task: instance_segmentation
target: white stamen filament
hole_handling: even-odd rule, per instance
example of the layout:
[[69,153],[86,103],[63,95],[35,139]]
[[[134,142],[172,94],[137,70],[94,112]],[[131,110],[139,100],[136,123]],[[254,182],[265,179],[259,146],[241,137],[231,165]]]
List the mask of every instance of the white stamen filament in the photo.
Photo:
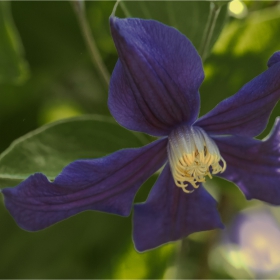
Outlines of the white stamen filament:
[[[198,188],[200,183],[205,181],[206,176],[212,179],[212,174],[222,173],[226,168],[226,162],[221,156],[218,148],[214,141],[199,127],[191,126],[180,126],[172,131],[169,136],[168,153],[169,161],[174,180],[176,185],[181,188],[184,192],[189,193],[193,192],[194,190]],[[190,186],[194,187],[193,190],[186,189]],[[223,165],[219,165],[221,161]]]

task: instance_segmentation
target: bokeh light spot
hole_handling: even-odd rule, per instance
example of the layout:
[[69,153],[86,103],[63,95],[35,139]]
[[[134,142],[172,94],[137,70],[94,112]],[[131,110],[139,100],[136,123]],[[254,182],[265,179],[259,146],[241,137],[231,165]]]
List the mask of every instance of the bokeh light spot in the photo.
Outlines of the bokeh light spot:
[[228,7],[229,13],[232,16],[240,19],[246,17],[246,16],[248,12],[247,7],[244,3],[239,0],[234,0],[230,2]]

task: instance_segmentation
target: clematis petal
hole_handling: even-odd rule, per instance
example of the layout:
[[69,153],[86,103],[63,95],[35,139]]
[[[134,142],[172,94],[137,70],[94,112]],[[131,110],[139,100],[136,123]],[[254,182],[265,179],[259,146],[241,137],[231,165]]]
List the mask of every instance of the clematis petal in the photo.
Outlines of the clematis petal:
[[280,117],[276,121],[274,128],[267,139],[263,141],[253,139],[234,136],[228,137],[218,137],[214,138],[220,150],[221,154],[227,163],[227,167],[224,173],[217,175],[233,182],[243,191],[247,199],[255,198],[275,205],[280,205]]
[[112,114],[119,123],[125,127],[132,130],[140,131],[157,136],[167,135],[174,126],[182,122],[186,122],[193,123],[196,119],[199,111],[200,101],[198,90],[204,78],[201,59],[190,41],[185,36],[175,29],[153,20],[129,19],[120,19],[113,16],[110,20],[112,35],[120,58],[113,72],[110,84],[108,105]]
[[273,55],[272,55],[268,61],[267,66],[270,67],[276,63],[280,62],[280,51],[275,52]]
[[167,139],[162,139],[154,142],[141,148],[133,149],[124,149],[102,158],[90,160],[79,160],[72,163],[66,167],[53,183],[49,182],[47,178],[42,174],[38,173],[31,176],[15,188],[7,188],[2,190],[5,198],[5,205],[20,227],[24,229],[33,231],[42,229],[78,213],[87,210],[96,210],[126,216],[130,214],[131,209],[134,197],[141,184],[164,164],[167,158],[166,149]]
[[226,99],[220,103],[211,111],[196,122],[196,125],[201,127],[210,134],[222,135],[231,134],[253,137],[261,133],[266,126],[271,112],[274,107],[280,98],[280,59],[279,52],[276,52],[270,59],[268,63],[270,68],[255,78],[244,86],[234,95]]
[[206,190],[201,186],[192,193],[188,195],[175,185],[168,163],[152,189],[146,202],[142,204],[136,204],[134,207],[134,226],[133,235],[135,246],[138,251],[144,251],[161,245],[165,243],[183,238],[190,234],[195,232],[219,228],[223,228],[219,215],[216,208],[216,202]]

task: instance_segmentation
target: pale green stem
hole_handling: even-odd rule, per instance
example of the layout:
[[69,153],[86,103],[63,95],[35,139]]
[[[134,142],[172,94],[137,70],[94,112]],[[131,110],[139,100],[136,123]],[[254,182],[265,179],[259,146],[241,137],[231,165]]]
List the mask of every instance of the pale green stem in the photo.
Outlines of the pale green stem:
[[[201,251],[199,259],[197,259],[197,268],[190,272],[190,263],[188,259],[191,253],[188,242],[188,238],[183,238],[179,244],[177,256],[175,261],[176,263],[176,275],[174,275],[174,278],[179,279],[187,279],[191,278],[196,279],[208,279],[211,275],[211,271],[209,266],[208,261],[209,254],[211,250],[219,237],[220,231],[218,230],[214,230],[208,233],[207,238],[204,243],[204,247],[203,251]],[[235,210],[229,200],[230,199],[227,194],[222,194],[219,200],[219,212],[223,221],[227,222],[231,219],[233,214]]]
[[[198,267],[204,269],[198,269],[196,273],[193,277],[195,278],[193,279],[209,279],[211,276],[211,272],[208,261],[209,255],[213,246],[217,241],[218,237],[219,239],[220,230],[214,230],[210,232],[209,233],[208,237],[204,245],[204,249],[202,253],[201,251],[200,259],[198,263]],[[226,222],[230,220],[232,216],[231,216],[234,211],[232,208],[234,206],[231,204],[230,197],[225,193],[223,194],[222,194],[219,200],[219,206],[218,210],[220,214],[223,221]]]
[[104,83],[107,88],[110,80],[110,75],[102,59],[91,32],[88,22],[86,18],[83,2],[84,1],[74,1],[72,2],[74,9],[74,10],[77,16],[78,20],[83,36],[91,57],[91,59]]
[[120,6],[122,9],[126,17],[132,17],[127,8],[126,7],[125,3],[123,1],[119,1],[120,5]]
[[186,266],[188,254],[188,240],[189,239],[185,238],[181,240],[179,245],[177,258],[176,263],[176,268],[177,266],[175,278],[178,279],[183,279],[187,278],[186,271],[187,266]]
[[203,61],[205,60],[208,54],[211,40],[212,38],[216,23],[218,16],[220,12],[221,6],[217,5],[213,2],[210,2],[210,10],[208,19],[205,30],[204,32],[202,41],[199,52],[201,56]]

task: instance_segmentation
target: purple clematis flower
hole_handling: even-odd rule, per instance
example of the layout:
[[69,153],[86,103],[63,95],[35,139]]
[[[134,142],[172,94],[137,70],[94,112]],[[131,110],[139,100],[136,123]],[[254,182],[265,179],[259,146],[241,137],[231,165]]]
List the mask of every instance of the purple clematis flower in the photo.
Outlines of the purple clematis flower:
[[243,211],[236,216],[226,231],[224,231],[221,237],[221,241],[215,246],[216,258],[220,258],[216,267],[216,269],[220,271],[222,267],[227,268],[231,268],[225,270],[236,279],[246,278],[261,279],[279,279],[280,271],[280,245],[279,241],[280,237],[280,229],[279,224],[268,208],[250,208]]
[[201,59],[191,42],[177,30],[152,20],[130,19],[121,19],[111,16],[110,21],[112,35],[119,55],[110,83],[108,107],[119,124],[129,129],[146,133],[161,138],[141,148],[121,150],[99,159],[76,161],[67,166],[52,183],[42,174],[34,174],[14,188],[7,188],[2,191],[5,197],[5,205],[21,228],[33,231],[42,229],[85,210],[96,210],[126,216],[130,214],[135,194],[146,179],[156,172],[160,167],[165,166],[146,202],[134,206],[134,224],[133,237],[136,249],[142,251],[156,247],[164,243],[180,239],[194,232],[223,227],[216,208],[216,202],[202,186],[206,176],[218,175],[237,184],[248,199],[255,198],[280,206],[280,119],[278,118],[270,135],[263,141],[252,138],[263,131],[268,121],[270,113],[280,97],[280,52],[275,53],[268,62],[269,69],[242,87],[238,93],[220,103],[208,114],[198,119],[200,102],[199,89],[204,77]]

